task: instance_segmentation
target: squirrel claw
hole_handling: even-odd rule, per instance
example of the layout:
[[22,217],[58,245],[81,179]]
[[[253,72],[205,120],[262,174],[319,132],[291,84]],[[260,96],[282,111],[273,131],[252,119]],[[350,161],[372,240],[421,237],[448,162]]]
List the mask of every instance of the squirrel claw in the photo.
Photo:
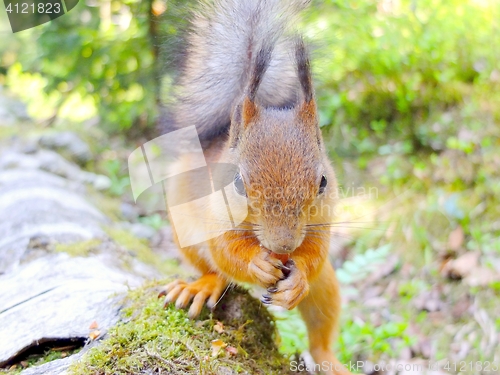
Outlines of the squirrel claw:
[[281,280],[288,278],[288,277],[292,271],[295,266],[295,262],[291,259],[289,259],[286,263],[286,264],[282,266],[281,270],[282,270],[284,276]]
[[261,300],[264,304],[273,304],[287,309],[291,309],[297,306],[304,297],[308,294],[309,288],[306,276],[299,269],[291,259],[287,264],[290,268],[290,273],[286,275],[286,278],[277,282],[275,286],[270,287],[267,289],[268,293],[272,293],[272,297],[268,294],[264,295]]
[[261,297],[261,301],[263,304],[267,304],[268,305],[272,303],[272,297],[266,294]]
[[[181,285],[185,285],[186,283],[184,281],[180,280],[174,280],[174,281],[168,284],[163,288],[162,289],[158,295],[158,298],[165,297],[165,302],[164,306],[166,307],[173,299],[175,299],[182,290],[182,289]],[[176,292],[178,291],[179,293]]]
[[289,273],[290,271],[291,273],[291,268],[286,266],[287,265],[281,265],[281,268],[280,269]]
[[276,266],[274,267],[281,270],[285,268],[286,268],[284,264],[279,260],[278,260],[274,266]]
[[188,313],[188,317],[192,319],[196,318],[200,313],[205,304],[210,308],[214,308],[227,285],[227,281],[216,274],[205,274],[199,279],[189,284],[181,280],[177,280],[169,284],[159,293],[159,297],[165,296],[164,308],[175,301],[175,307],[179,309],[184,308],[191,304]]

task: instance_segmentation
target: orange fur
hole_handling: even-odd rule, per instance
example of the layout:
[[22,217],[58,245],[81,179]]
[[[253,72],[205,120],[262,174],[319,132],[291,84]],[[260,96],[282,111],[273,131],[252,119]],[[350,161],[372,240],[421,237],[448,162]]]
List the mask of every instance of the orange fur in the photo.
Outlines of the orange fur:
[[[227,195],[245,196],[249,214],[238,226],[200,244],[181,249],[186,259],[203,274],[196,282],[189,284],[180,281],[169,284],[164,293],[167,303],[175,301],[178,307],[186,307],[193,298],[189,314],[193,317],[197,315],[203,302],[208,299],[208,306],[212,308],[229,282],[249,282],[268,289],[261,299],[264,304],[274,304],[289,309],[298,307],[307,325],[311,354],[317,363],[329,362],[332,370],[327,371],[329,375],[350,375],[330,351],[338,326],[341,304],[338,283],[328,257],[330,238],[329,224],[333,221],[335,205],[338,199],[336,178],[324,148],[318,124],[316,105],[313,97],[308,59],[303,44],[297,47],[298,77],[304,92],[304,99],[293,108],[266,108],[254,101],[256,91],[267,66],[266,54],[261,54],[250,77],[249,91],[234,107],[229,136],[222,135],[203,146],[207,163],[228,163],[239,167],[234,179],[244,186],[225,190]],[[188,199],[200,184],[193,176],[186,174],[170,190]],[[190,155],[184,153],[178,163],[189,165]],[[185,226],[190,224],[189,219],[200,213],[187,211]]]
[[[236,162],[229,148],[231,138],[212,143],[205,148],[205,155],[208,162],[233,162],[250,169],[253,184],[247,188],[249,202],[254,199],[247,218],[235,231],[229,231],[202,244],[181,249],[186,260],[198,269],[203,276],[194,284],[176,284],[175,293],[165,302],[175,302],[184,293],[178,306],[185,307],[191,298],[196,301],[196,306],[190,309],[190,316],[199,311],[201,301],[205,299],[218,300],[224,291],[220,287],[232,281],[252,283],[267,288],[279,288],[273,295],[272,303],[291,309],[298,306],[308,329],[311,354],[317,363],[330,362],[328,375],[346,375],[350,374],[338,361],[330,350],[337,329],[341,306],[339,288],[333,269],[328,260],[330,233],[328,227],[305,235],[298,246],[289,253],[274,253],[262,245],[262,240],[252,231],[252,225],[258,224],[272,232],[279,226],[285,225],[302,227],[306,225],[330,223],[333,219],[333,210],[321,211],[321,201],[326,208],[334,207],[337,198],[336,178],[324,152],[312,149],[311,145],[319,145],[315,127],[303,125],[302,130],[303,139],[298,141],[298,148],[293,142],[289,150],[274,151],[263,154],[262,150],[273,150],[272,145],[278,138],[285,139],[287,128],[281,129],[283,124],[280,118],[272,128],[276,135],[255,141],[253,132],[261,132],[258,117],[242,136],[246,146],[239,145],[246,163]],[[304,198],[302,202],[306,207],[301,214],[288,216],[266,217],[261,214],[265,212],[266,202],[262,195],[253,197],[254,189],[259,189],[263,186],[297,186]],[[303,159],[323,165],[322,173],[328,177],[328,193],[317,201],[317,179]],[[196,188],[196,182],[187,177],[176,189],[188,195],[190,190]],[[299,196],[283,196],[277,206],[294,205],[300,200]],[[292,260],[295,271],[287,275],[280,266],[289,264]],[[282,173],[292,168],[294,174]],[[210,294],[209,290],[215,286],[219,287]],[[310,107],[306,117],[310,121]],[[249,162],[255,168],[251,170]],[[309,155],[305,157],[306,149]]]
[[253,102],[251,102],[247,97],[243,103],[243,107],[242,111],[243,115],[243,122],[246,127],[257,115],[257,108]]

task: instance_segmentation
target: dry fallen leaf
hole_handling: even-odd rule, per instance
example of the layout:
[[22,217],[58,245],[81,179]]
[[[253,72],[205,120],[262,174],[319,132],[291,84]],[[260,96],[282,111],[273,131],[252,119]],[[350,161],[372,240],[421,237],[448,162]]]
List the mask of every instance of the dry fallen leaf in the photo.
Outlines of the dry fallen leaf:
[[219,333],[219,334],[224,332],[224,326],[222,322],[218,321],[217,321],[213,328],[215,331]]
[[416,308],[420,310],[424,310],[430,312],[430,313],[435,312],[442,310],[445,306],[444,302],[441,299],[440,293],[437,289],[433,289],[429,291],[425,291],[421,293],[415,298],[413,302]]
[[433,354],[433,348],[432,341],[428,338],[422,338],[418,343],[421,355],[425,358],[430,358]]
[[443,276],[453,279],[461,279],[466,277],[471,274],[474,269],[478,267],[480,253],[476,252],[468,252],[454,260],[450,260],[446,263],[444,265],[442,269]]
[[222,348],[226,347],[227,345],[226,343],[219,339],[218,339],[211,341],[212,351],[212,357],[216,357],[218,355]]
[[92,340],[94,340],[98,338],[101,333],[99,330],[95,330],[91,332],[90,331],[89,338]]
[[90,330],[94,330],[98,328],[98,323],[95,321],[94,321],[90,324],[89,328]]
[[470,272],[464,280],[464,282],[470,286],[487,286],[492,283],[496,281],[500,281],[500,276],[496,272],[489,268],[483,267],[476,267]]
[[472,303],[471,298],[468,294],[465,294],[456,301],[453,305],[452,312],[451,310],[452,315],[455,319],[459,319],[466,314]]
[[238,352],[238,349],[234,347],[230,346],[226,347],[225,350],[231,355],[232,355],[236,356]]
[[448,245],[449,249],[455,251],[459,250],[462,246],[465,238],[463,230],[461,226],[458,226],[457,228],[452,231],[449,235],[448,240]]

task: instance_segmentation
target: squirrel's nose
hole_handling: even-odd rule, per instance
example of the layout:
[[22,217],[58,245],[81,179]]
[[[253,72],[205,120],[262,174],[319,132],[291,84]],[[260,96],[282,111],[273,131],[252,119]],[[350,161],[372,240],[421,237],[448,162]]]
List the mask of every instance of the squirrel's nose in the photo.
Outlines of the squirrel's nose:
[[294,251],[298,245],[298,240],[292,231],[287,228],[275,228],[270,234],[269,232],[268,241],[270,246],[269,249],[276,253],[283,254],[290,253]]
[[287,245],[283,245],[282,248],[283,251],[286,252],[290,252],[292,250],[290,246]]
[[274,252],[280,254],[287,254],[293,252],[297,246],[295,245],[295,241],[288,243],[283,244],[281,240],[280,242],[274,244],[271,249]]

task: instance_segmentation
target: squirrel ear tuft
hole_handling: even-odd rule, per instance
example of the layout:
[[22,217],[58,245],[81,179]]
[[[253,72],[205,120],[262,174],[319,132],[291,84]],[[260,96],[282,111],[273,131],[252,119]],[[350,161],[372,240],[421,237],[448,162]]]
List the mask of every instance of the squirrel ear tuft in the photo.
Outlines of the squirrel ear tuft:
[[303,95],[303,100],[299,105],[298,116],[307,124],[314,126],[317,124],[317,112],[312,81],[311,70],[309,56],[302,38],[298,38],[296,41],[296,54],[297,72]]
[[303,95],[305,102],[311,102],[314,98],[314,93],[312,81],[312,77],[309,56],[302,38],[298,38],[296,41],[296,56],[297,72]]
[[258,114],[258,107],[255,102],[258,90],[264,75],[269,66],[272,57],[273,47],[274,47],[273,43],[264,43],[257,52],[255,58],[252,62],[252,66],[250,72],[248,85],[246,89],[246,93],[244,98],[239,106],[237,106],[236,113],[233,119],[240,123],[246,128],[250,122],[252,122]]

